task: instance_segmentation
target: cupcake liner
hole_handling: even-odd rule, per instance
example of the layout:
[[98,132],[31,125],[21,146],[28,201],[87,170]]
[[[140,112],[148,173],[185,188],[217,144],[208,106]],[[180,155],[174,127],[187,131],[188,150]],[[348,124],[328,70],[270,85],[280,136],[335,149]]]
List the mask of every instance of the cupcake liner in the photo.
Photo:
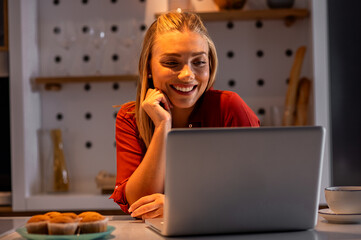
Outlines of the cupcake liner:
[[80,230],[80,234],[89,233],[93,233],[104,232],[107,230],[108,218],[105,218],[105,219],[97,221],[91,222],[80,222],[79,225]]
[[78,226],[78,222],[68,223],[53,223],[49,222],[48,225],[48,229],[49,235],[74,235],[76,232]]
[[48,234],[48,223],[47,221],[44,221],[40,222],[26,223],[26,228],[28,233],[33,234]]

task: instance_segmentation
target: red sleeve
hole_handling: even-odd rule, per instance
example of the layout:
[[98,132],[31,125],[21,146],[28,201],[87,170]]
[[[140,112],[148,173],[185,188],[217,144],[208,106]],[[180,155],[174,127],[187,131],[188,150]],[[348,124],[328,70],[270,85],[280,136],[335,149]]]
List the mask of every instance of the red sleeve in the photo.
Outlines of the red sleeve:
[[223,113],[225,117],[224,121],[224,126],[229,127],[260,127],[260,122],[258,118],[252,110],[243,100],[239,95],[233,92],[227,92],[231,94],[226,94],[222,95],[221,104],[225,107],[221,108],[226,112]]
[[139,134],[136,125],[134,114],[127,112],[131,109],[123,108],[118,111],[116,122],[116,141],[117,163],[117,171],[116,184],[115,189],[113,193],[110,197],[112,199],[118,204],[125,213],[129,213],[128,211],[129,205],[125,193],[125,187],[129,178],[133,173],[139,165],[143,158],[146,150],[143,141],[139,138]]

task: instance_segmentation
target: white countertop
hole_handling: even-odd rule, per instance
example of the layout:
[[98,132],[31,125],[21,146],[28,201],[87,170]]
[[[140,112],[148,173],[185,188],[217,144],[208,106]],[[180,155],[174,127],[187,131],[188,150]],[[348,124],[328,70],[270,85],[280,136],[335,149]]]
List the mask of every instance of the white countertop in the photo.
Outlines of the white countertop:
[[[288,239],[297,240],[306,240],[351,239],[361,239],[361,224],[333,224],[329,223],[321,217],[319,217],[316,229],[305,231],[274,233],[250,234],[241,234],[205,236],[168,238],[171,239],[184,239],[188,240],[199,239],[207,239],[218,240],[222,239],[237,240],[249,239],[254,240],[268,239],[273,240],[290,240]],[[149,229],[145,223],[139,220],[135,220],[128,216],[110,216],[109,225],[116,227],[113,233],[105,239],[119,239],[126,240],[130,239],[134,240],[141,239],[153,240],[168,239],[161,236],[150,229]],[[0,218],[0,225],[5,226],[5,220],[10,222],[6,225],[13,228],[0,238],[2,240],[19,240],[24,239],[17,233],[13,230],[24,225],[28,218],[22,217],[15,217],[11,218]]]

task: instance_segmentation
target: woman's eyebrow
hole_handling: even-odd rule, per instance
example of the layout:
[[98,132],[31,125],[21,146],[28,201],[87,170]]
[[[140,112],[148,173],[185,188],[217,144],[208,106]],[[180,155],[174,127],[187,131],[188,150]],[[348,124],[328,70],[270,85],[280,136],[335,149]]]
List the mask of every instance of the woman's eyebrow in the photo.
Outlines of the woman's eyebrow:
[[[165,53],[161,55],[162,57],[165,56],[169,57],[170,56],[179,57],[183,56],[181,54],[177,53]],[[199,51],[201,52],[195,52],[191,54],[191,56],[206,55],[208,54],[204,51]]]
[[160,57],[171,57],[172,56],[177,57],[181,57],[181,54],[175,53],[165,53],[160,55],[162,56]]
[[203,51],[199,52],[192,53],[192,56],[205,55],[207,55],[207,53]]

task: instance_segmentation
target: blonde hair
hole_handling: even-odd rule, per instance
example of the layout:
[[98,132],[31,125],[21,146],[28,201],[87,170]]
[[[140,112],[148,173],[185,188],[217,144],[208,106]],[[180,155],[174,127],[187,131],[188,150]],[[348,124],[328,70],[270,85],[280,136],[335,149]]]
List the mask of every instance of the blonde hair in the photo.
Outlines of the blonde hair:
[[150,86],[148,76],[150,72],[150,63],[153,46],[157,36],[167,32],[177,31],[182,32],[189,31],[197,33],[204,37],[208,44],[209,48],[208,54],[209,58],[210,77],[206,91],[213,86],[217,70],[218,62],[216,50],[215,46],[208,33],[199,16],[194,13],[182,12],[170,12],[159,16],[155,22],[150,27],[145,35],[139,61],[139,80],[137,88],[137,94],[135,108],[136,121],[140,136],[143,140],[146,146],[148,147],[154,132],[154,125],[152,121],[145,111],[140,107],[145,98],[147,92]]

